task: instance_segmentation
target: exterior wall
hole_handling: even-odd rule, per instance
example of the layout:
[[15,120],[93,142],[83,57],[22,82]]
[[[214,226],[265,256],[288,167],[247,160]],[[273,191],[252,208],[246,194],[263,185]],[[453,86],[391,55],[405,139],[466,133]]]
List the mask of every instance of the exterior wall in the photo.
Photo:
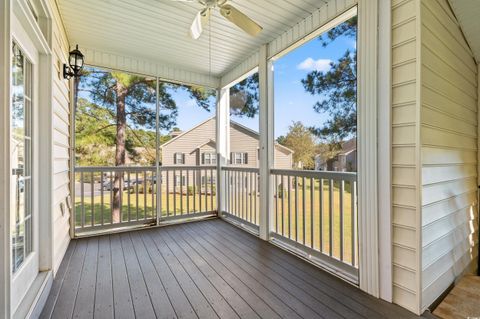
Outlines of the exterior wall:
[[[53,34],[52,39],[53,71],[52,80],[53,78],[52,123],[52,158],[53,162],[52,183],[52,188],[53,194],[52,198],[53,230],[53,271],[56,273],[70,241],[70,226],[69,221],[70,215],[68,210],[67,199],[70,195],[70,162],[69,158],[70,138],[70,98],[69,81],[63,79],[63,63],[68,61],[69,44],[58,13],[56,5],[53,2],[51,6],[54,13],[52,28]],[[65,207],[65,213],[63,217],[60,206],[62,202]]]
[[197,165],[197,147],[200,146],[210,140],[215,140],[216,132],[215,119],[212,118],[193,129],[176,138],[176,140],[162,147],[162,166],[174,166],[174,154],[178,152],[185,154],[185,166],[193,166]]
[[476,268],[477,234],[472,234],[478,225],[476,192],[477,166],[477,138],[478,78],[476,64],[455,18],[446,0],[392,0],[392,180],[393,302],[419,314],[426,309],[465,271],[472,271]]
[[[183,134],[170,143],[162,147],[162,166],[175,166],[179,169],[174,171],[176,176],[184,176],[183,190],[187,191],[187,171],[181,171],[181,166],[206,166],[201,164],[201,152],[216,152],[215,143],[216,133],[215,118],[211,118]],[[247,164],[242,164],[228,163],[228,166],[237,167],[250,167],[259,168],[258,150],[259,146],[259,135],[235,123],[231,123],[230,130],[230,152],[233,153],[237,152],[248,153],[248,160]],[[275,147],[275,168],[288,169],[292,168],[293,158],[291,152],[279,146]],[[195,177],[193,171],[189,169],[188,176],[188,186],[192,186],[195,180],[196,185],[201,189],[205,187],[198,172]],[[184,153],[185,164],[175,164],[174,157],[176,153]],[[174,180],[174,172],[169,172],[168,177],[169,191],[173,191],[175,187]],[[167,172],[162,172],[162,179],[164,187],[166,187],[167,179]],[[215,171],[202,172],[202,177],[206,172],[209,177],[211,174],[215,175]],[[180,185],[177,185],[176,191],[180,191]]]
[[[197,146],[203,148],[207,146],[211,149],[211,143],[204,146],[201,146],[209,140],[214,141],[216,137],[215,130],[215,118],[211,118],[180,136],[170,143],[162,147],[162,166],[174,166],[174,153],[185,153],[185,166],[193,166],[200,165],[200,154],[198,153]],[[258,135],[234,123],[231,123],[230,134],[230,153],[239,152],[248,153],[248,164],[244,165],[237,165],[232,163],[228,166],[249,167],[258,167],[259,163],[258,157],[259,139]],[[275,149],[275,168],[288,169],[292,168],[292,154],[278,145]]]
[[274,164],[275,168],[280,169],[291,169],[293,164],[293,154],[278,146],[276,148],[275,146],[274,157]]
[[229,166],[246,167],[259,167],[258,153],[259,145],[259,135],[256,136],[237,125],[231,122],[230,135],[230,153],[239,152],[248,153],[248,163],[244,165],[235,164],[232,159],[232,163],[228,164]]
[[418,204],[420,191],[418,185],[419,167],[418,163],[419,151],[416,142],[418,138],[418,116],[417,112],[418,88],[417,70],[418,66],[417,49],[419,39],[417,34],[418,0],[392,0],[392,7],[392,246],[392,259],[393,302],[414,312],[418,313],[418,304],[419,296],[418,282],[420,277],[419,268],[419,259],[420,253],[418,244],[420,236],[418,223],[420,214],[420,208]]
[[[422,87],[421,94],[421,130],[422,234],[422,293],[421,310],[425,309],[448,288],[463,271],[474,271],[476,267],[476,258],[478,251],[478,223],[476,194],[477,170],[477,69],[472,53],[446,0],[421,0],[421,35],[422,39],[421,54]],[[473,235],[475,229],[477,234]]]

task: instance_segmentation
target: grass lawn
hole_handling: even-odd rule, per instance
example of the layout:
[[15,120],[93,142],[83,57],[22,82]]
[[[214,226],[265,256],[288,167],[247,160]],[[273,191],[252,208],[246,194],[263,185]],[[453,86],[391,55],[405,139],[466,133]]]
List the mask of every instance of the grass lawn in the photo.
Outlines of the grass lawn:
[[[273,199],[273,230],[286,237],[330,255],[330,234],[332,239],[331,255],[341,260],[341,247],[343,247],[343,260],[350,264],[352,259],[352,218],[350,184],[346,185],[343,195],[343,214],[341,213],[340,200],[340,193],[338,185],[333,186],[333,201],[330,203],[328,183],[323,185],[323,204],[321,213],[320,200],[320,188],[318,182],[314,184],[312,197],[311,186],[307,180],[305,190],[305,206],[303,199],[303,188],[300,184],[296,193],[293,188],[290,192],[290,202],[288,198],[288,192],[285,190]],[[205,201],[205,194],[187,195],[182,195],[170,193],[168,197],[169,206],[167,211],[167,195],[164,189],[162,193],[162,217],[191,213],[216,210],[216,196],[207,195],[207,201]],[[82,216],[85,216],[85,225],[92,225],[92,219],[96,225],[101,224],[103,216],[103,222],[107,224],[111,223],[111,210],[110,193],[106,190],[103,200],[103,206],[101,196],[86,197],[82,208],[80,197],[75,198],[76,226],[82,226]],[[122,221],[134,220],[151,219],[156,217],[156,194],[137,194],[130,194],[125,191],[122,198]],[[238,206],[227,206],[227,210],[235,215],[257,223],[259,219],[258,201],[255,209],[254,194],[243,193],[239,192],[236,197],[239,199]],[[330,233],[330,204],[332,213],[333,232]],[[247,219],[250,204],[254,215]],[[189,210],[187,213],[187,198],[189,203]],[[343,231],[343,244],[340,240]]]
[[[216,196],[208,194],[206,198],[204,194],[189,195],[189,196],[170,193],[167,200],[167,196],[166,192],[162,192],[161,204],[162,210],[162,217],[185,214],[190,213],[216,210]],[[82,226],[82,216],[85,215],[85,225],[92,225],[92,217],[95,225],[101,224],[102,220],[102,207],[103,209],[103,222],[106,224],[111,223],[111,205],[110,192],[105,191],[102,206],[102,198],[100,195],[92,197],[84,197],[84,206],[82,207],[80,197],[76,197],[75,206],[76,226]],[[124,191],[122,198],[122,221],[149,219],[156,218],[156,194],[138,194],[138,199],[136,194]],[[82,215],[82,209],[86,212]],[[187,209],[187,199],[188,201],[188,212]],[[168,211],[167,208],[167,202],[168,200]]]

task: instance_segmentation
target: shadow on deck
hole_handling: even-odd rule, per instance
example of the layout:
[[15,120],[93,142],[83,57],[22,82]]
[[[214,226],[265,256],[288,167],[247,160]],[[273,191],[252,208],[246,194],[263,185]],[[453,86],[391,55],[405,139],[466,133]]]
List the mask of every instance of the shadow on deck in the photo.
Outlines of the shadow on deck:
[[418,318],[402,308],[367,295],[355,287],[306,262],[219,219],[104,236],[72,240],[57,275],[41,317],[48,318],[240,318]]

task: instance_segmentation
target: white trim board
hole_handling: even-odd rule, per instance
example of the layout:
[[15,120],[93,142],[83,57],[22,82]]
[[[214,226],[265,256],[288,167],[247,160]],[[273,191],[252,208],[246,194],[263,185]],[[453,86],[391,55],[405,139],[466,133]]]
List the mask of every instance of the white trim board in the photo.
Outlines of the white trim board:
[[375,297],[379,297],[379,288],[378,213],[377,142],[378,137],[377,124],[377,59],[378,1],[360,0],[358,6],[358,24],[357,57],[358,79],[357,85],[358,89],[357,115],[358,127],[357,139],[358,147],[358,212],[359,274],[360,288]]
[[379,236],[379,297],[389,302],[392,302],[393,287],[392,282],[392,222],[391,175],[391,166],[392,162],[391,157],[391,94],[391,0],[379,1],[379,15],[378,68],[378,136],[378,204]]
[[115,70],[129,72],[154,77],[158,77],[163,81],[189,85],[205,86],[211,88],[218,88],[220,84],[220,79],[216,77],[205,74],[184,70],[178,67],[161,64],[157,62],[145,60],[130,56],[126,56],[114,53],[102,51],[93,48],[83,47],[79,44],[79,49],[85,54],[85,63],[89,65]]
[[9,194],[10,176],[9,168],[10,166],[9,136],[10,118],[9,114],[10,96],[10,66],[11,30],[10,30],[12,11],[12,7],[11,0],[5,0],[0,3],[0,107],[0,153],[2,157],[0,161],[0,259],[0,317],[5,318],[9,318],[10,314],[10,289],[11,267],[10,236],[10,198]]

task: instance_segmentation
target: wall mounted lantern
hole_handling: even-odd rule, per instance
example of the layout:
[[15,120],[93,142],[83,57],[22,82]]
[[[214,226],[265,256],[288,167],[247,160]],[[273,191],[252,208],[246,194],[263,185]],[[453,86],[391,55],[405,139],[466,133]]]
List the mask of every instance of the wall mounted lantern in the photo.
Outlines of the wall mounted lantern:
[[84,55],[79,51],[78,46],[77,44],[75,49],[69,52],[69,65],[64,64],[63,67],[63,75],[65,79],[70,79],[71,77],[75,77],[79,76],[84,63]]

